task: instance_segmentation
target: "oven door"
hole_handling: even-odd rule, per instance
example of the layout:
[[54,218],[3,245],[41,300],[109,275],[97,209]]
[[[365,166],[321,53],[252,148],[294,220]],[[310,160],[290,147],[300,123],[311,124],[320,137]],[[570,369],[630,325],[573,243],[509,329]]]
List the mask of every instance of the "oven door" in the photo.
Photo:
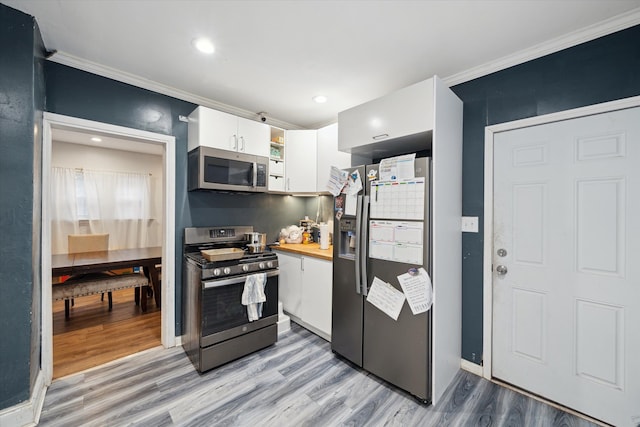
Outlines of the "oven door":
[[241,299],[246,279],[249,275],[244,275],[207,281],[203,282],[201,314],[201,346],[206,347],[277,323],[278,309],[278,278],[279,270],[268,270],[264,292],[267,300],[262,304],[262,315],[260,319],[252,322],[248,321],[247,307],[241,303]]

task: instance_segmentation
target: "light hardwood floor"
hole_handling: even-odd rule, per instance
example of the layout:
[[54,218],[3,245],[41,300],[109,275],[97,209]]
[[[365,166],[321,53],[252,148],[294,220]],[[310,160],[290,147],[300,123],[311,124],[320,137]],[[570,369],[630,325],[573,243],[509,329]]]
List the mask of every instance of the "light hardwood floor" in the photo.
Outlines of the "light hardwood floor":
[[161,342],[161,313],[152,298],[148,298],[147,312],[143,313],[140,307],[135,305],[133,288],[113,292],[113,311],[108,311],[108,302],[106,293],[102,302],[100,295],[77,298],[74,305],[70,310],[70,319],[64,319],[64,301],[55,301],[53,305],[53,375],[54,379],[78,372],[145,350],[159,346]]
[[424,406],[407,394],[344,361],[331,352],[329,343],[293,323],[292,330],[280,336],[277,344],[203,374],[197,373],[180,347],[169,349],[159,347],[77,374],[54,381],[47,393],[40,421],[43,426],[342,426],[593,426],[590,422],[461,370],[438,406]]

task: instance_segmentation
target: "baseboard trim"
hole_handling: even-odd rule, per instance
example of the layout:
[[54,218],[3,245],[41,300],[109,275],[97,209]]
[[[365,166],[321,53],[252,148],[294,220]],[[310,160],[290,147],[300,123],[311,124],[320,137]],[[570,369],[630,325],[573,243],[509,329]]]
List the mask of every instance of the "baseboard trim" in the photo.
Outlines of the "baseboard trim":
[[47,387],[45,383],[43,371],[40,370],[36,379],[32,394],[29,400],[0,411],[0,426],[7,427],[16,427],[35,426],[38,424],[46,393]]
[[484,372],[483,371],[483,366],[470,362],[464,359],[461,359],[460,368],[466,371],[481,377],[483,377]]

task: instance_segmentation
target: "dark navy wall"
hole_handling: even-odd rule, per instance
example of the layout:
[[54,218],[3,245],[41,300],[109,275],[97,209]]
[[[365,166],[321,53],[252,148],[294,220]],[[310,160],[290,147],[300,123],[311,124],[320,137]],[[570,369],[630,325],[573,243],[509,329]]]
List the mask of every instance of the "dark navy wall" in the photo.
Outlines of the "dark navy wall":
[[41,184],[39,178],[41,143],[41,132],[34,132],[34,126],[39,130],[44,99],[41,64],[42,44],[39,32],[32,17],[0,4],[0,237],[0,348],[0,410],[29,399],[31,389],[40,365],[40,284],[39,280],[40,204],[34,200],[39,197]]
[[[463,215],[480,217],[480,231],[483,225],[484,130],[485,126],[571,109],[628,97],[640,95],[640,25],[486,76],[451,87],[464,103],[463,179]],[[480,363],[482,355],[483,286],[482,279],[483,234],[463,233],[463,308],[462,355],[464,359]]]
[[32,263],[33,291],[31,305],[31,350],[30,383],[33,388],[41,365],[41,316],[42,312],[41,279],[41,271],[42,259],[41,248],[42,244],[41,237],[42,211],[42,144],[43,136],[42,127],[46,93],[45,88],[44,68],[45,58],[45,47],[37,23],[33,20],[34,48],[33,52],[34,58],[33,88],[34,110],[34,141],[33,180],[33,206]]
[[178,120],[179,115],[188,116],[197,105],[52,62],[46,62],[45,67],[47,100],[46,111],[80,118],[175,136],[176,140],[176,226],[176,335],[181,333],[182,300],[181,296],[182,282],[181,272],[183,231],[186,226],[253,225],[256,230],[268,233],[268,239],[275,239],[282,226],[295,223],[305,215],[307,201],[303,198],[262,194],[238,195],[210,192],[186,192],[187,157],[187,124]]
[[[187,124],[178,120],[178,115],[188,115],[196,105],[79,70],[56,63],[47,60],[45,64],[46,92],[46,111],[58,114],[174,136],[176,141],[176,266],[181,266],[181,251],[182,229],[190,224],[190,213],[186,193],[186,178],[185,173],[187,162]],[[176,331],[180,331],[181,300],[180,295],[181,276],[178,269],[176,276]]]

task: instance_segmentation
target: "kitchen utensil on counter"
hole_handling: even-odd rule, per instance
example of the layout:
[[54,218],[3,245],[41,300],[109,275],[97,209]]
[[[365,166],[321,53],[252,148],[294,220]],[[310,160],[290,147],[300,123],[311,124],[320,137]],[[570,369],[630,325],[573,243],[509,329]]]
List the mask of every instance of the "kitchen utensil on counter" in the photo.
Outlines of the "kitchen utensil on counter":
[[220,261],[238,259],[243,257],[244,253],[243,249],[237,248],[223,248],[219,249],[215,249],[201,250],[201,253],[204,258],[209,261]]
[[266,244],[252,243],[247,245],[247,249],[249,253],[250,254],[254,254],[263,253],[266,248]]
[[280,234],[281,238],[288,244],[297,243],[302,243],[302,231],[299,226],[292,225],[282,229]]
[[249,254],[253,254],[264,253],[266,246],[266,234],[257,232],[251,232],[249,233],[245,233],[245,239],[247,243],[247,249]]
[[261,245],[264,247],[266,244],[266,233],[252,232],[250,233],[245,233],[245,239],[247,242],[247,244],[256,244]]

